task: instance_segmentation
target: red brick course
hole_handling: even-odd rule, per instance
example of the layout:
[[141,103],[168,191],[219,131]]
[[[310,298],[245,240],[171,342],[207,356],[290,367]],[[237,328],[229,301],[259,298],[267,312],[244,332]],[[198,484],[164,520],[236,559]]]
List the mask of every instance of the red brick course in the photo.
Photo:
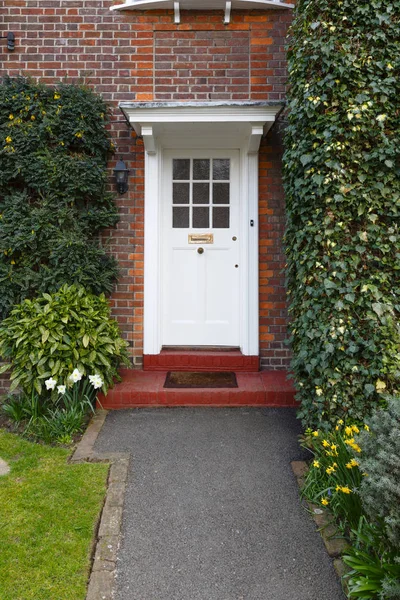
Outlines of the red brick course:
[[[117,156],[123,158],[131,171],[129,193],[117,199],[121,215],[120,224],[104,235],[110,250],[120,262],[121,276],[110,304],[128,342],[134,366],[141,368],[143,351],[143,240],[144,218],[144,144],[127,125],[118,107],[119,101],[182,100],[284,100],[286,78],[285,39],[292,12],[285,10],[257,11],[232,11],[232,23],[224,25],[222,11],[181,11],[181,24],[173,23],[173,11],[110,11],[111,0],[4,0],[0,9],[0,36],[12,30],[17,38],[15,52],[7,52],[5,39],[0,47],[0,75],[28,75],[49,84],[61,82],[83,82],[102,95],[110,105],[112,135],[117,147]],[[288,366],[288,351],[284,345],[286,316],[283,267],[284,261],[281,245],[284,217],[280,164],[281,149],[276,137],[269,135],[262,145],[260,156],[260,306],[261,366],[276,369]]]

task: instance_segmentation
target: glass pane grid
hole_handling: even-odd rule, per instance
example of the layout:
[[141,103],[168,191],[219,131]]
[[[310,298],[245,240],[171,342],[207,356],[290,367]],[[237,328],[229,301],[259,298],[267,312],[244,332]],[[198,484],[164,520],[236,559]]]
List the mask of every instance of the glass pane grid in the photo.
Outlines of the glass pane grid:
[[184,159],[173,159],[173,194],[172,198],[173,208],[172,228],[193,228],[197,229],[222,228],[229,228],[230,216],[230,159]]

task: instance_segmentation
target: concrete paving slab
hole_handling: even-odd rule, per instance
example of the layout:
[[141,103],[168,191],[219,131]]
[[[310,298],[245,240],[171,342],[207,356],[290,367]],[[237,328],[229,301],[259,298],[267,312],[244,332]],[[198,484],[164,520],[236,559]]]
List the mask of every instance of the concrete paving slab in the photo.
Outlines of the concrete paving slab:
[[299,502],[298,486],[289,462],[304,459],[298,444],[299,425],[292,409],[189,409],[141,409],[109,413],[95,445],[95,452],[124,451],[132,455],[123,515],[123,536],[117,564],[117,600],[342,600],[344,596],[333,566],[314,523]]

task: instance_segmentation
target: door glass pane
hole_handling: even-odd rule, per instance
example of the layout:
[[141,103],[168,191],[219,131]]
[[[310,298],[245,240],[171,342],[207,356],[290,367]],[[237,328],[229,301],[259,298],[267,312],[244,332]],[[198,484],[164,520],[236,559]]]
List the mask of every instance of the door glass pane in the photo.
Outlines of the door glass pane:
[[210,159],[193,159],[193,180],[206,180],[210,179]]
[[213,207],[213,228],[229,228],[230,224],[230,207]]
[[190,159],[173,159],[173,180],[190,180]]
[[193,228],[209,228],[209,207],[193,207]]
[[189,228],[189,207],[173,207],[173,228]]
[[189,204],[190,190],[190,183],[173,183],[173,204]]
[[230,159],[213,159],[213,180],[229,180],[230,176]]
[[193,204],[209,204],[209,183],[193,183]]
[[230,200],[229,195],[230,187],[230,183],[213,183],[213,204],[229,204]]

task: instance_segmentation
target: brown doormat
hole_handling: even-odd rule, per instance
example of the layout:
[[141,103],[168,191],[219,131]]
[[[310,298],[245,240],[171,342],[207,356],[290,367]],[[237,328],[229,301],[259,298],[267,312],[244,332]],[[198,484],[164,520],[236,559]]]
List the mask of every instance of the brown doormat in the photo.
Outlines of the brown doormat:
[[167,373],[166,379],[164,384],[164,388],[234,388],[238,387],[235,372],[191,372],[171,371]]

